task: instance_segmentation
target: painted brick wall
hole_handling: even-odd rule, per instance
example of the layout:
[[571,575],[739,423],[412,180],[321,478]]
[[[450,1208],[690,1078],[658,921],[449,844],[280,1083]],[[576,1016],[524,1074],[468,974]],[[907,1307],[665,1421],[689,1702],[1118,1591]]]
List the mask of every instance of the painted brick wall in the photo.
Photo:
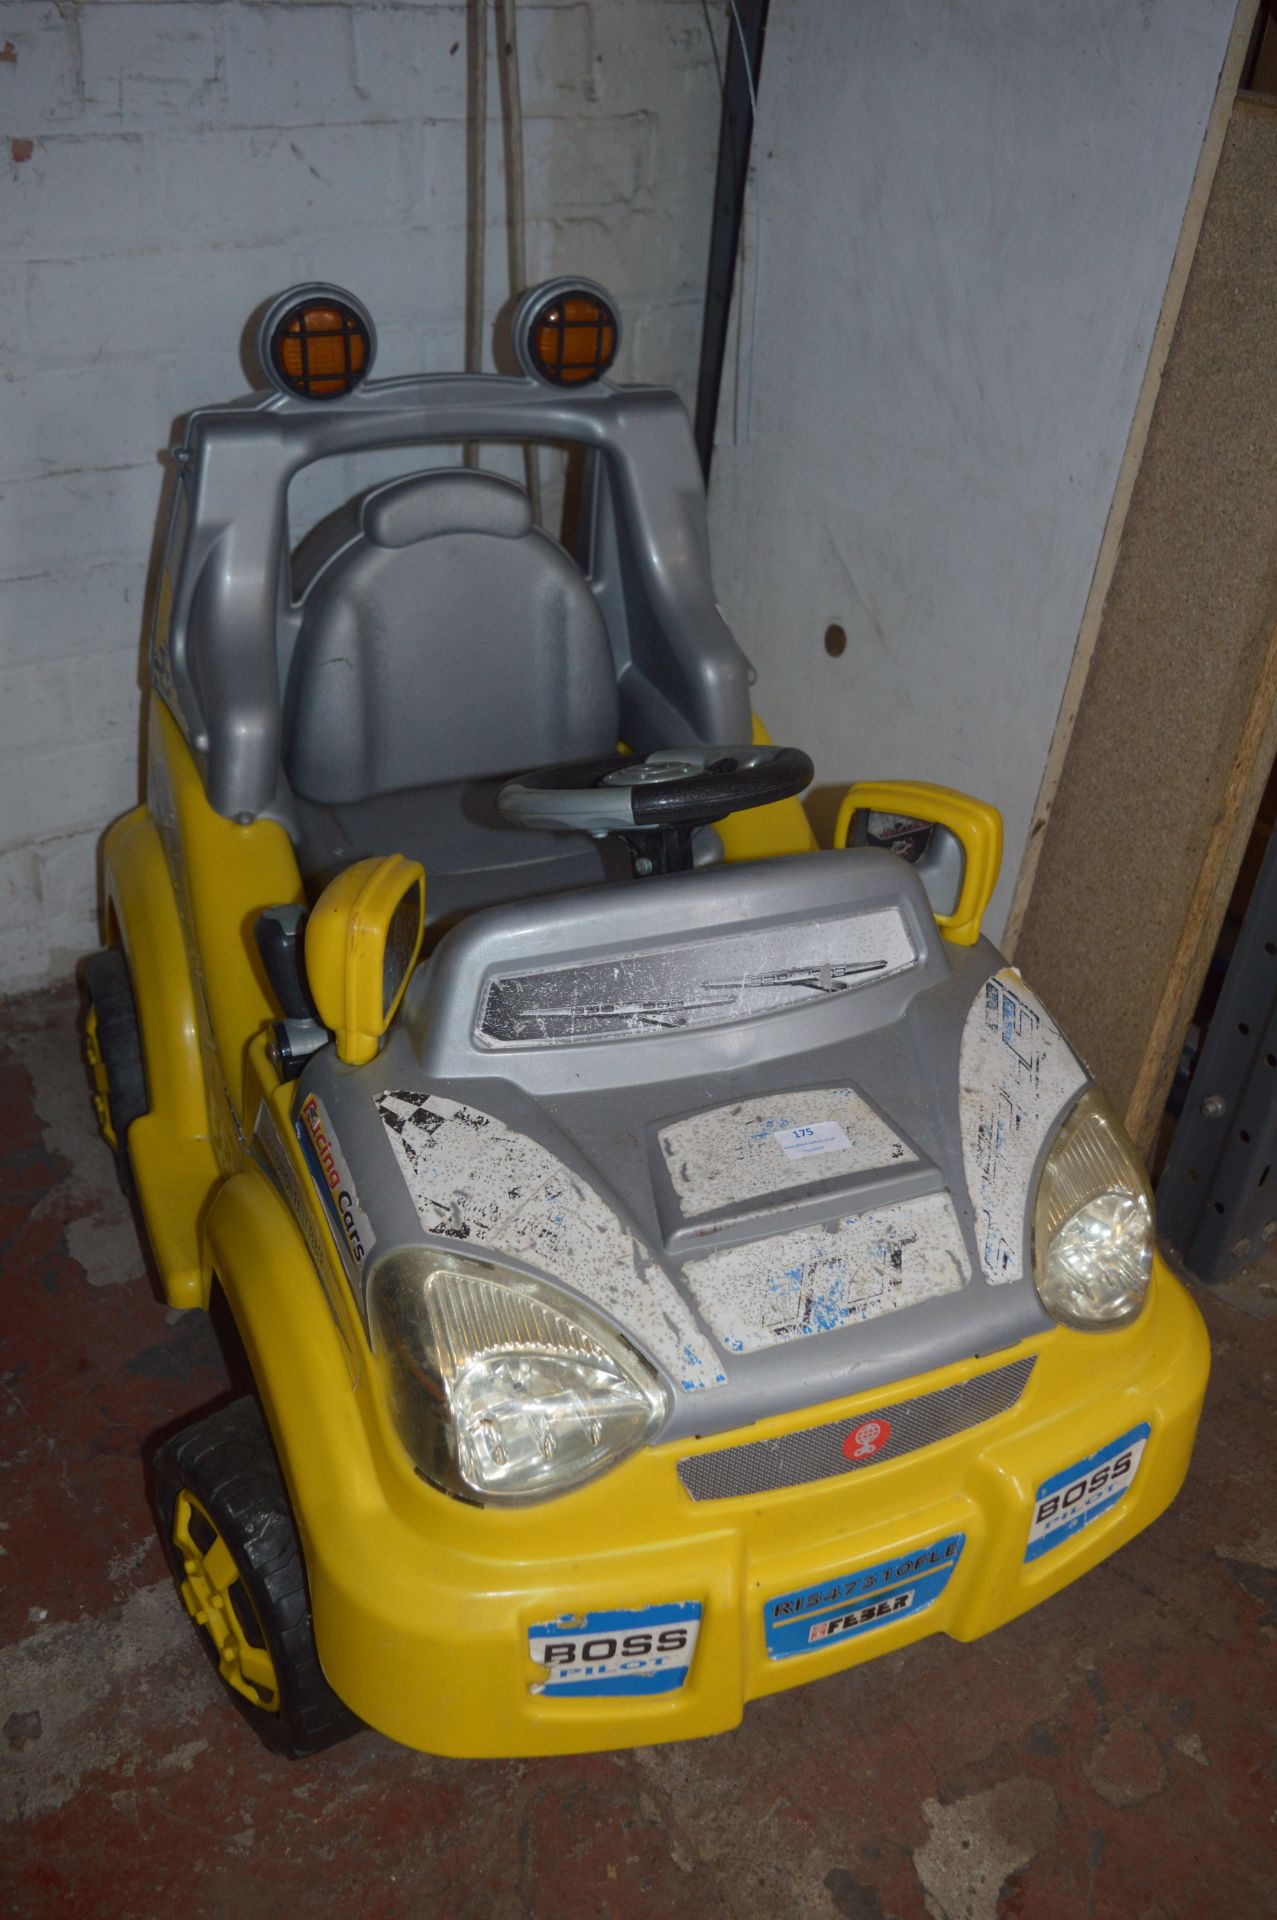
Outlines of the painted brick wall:
[[[64,976],[95,942],[96,844],[103,825],[137,799],[145,602],[165,449],[179,413],[244,390],[239,341],[248,317],[265,297],[300,279],[328,278],[360,292],[379,323],[381,374],[460,366],[464,275],[465,10],[456,4],[198,4],[165,0],[0,0],[4,268],[0,300],[0,992]],[[627,326],[618,376],[674,382],[690,402],[696,365],[718,115],[716,51],[723,8],[691,0],[570,0],[518,6],[526,141],[529,277],[580,270],[614,290]],[[495,55],[490,65],[488,292],[492,315],[508,298]]]

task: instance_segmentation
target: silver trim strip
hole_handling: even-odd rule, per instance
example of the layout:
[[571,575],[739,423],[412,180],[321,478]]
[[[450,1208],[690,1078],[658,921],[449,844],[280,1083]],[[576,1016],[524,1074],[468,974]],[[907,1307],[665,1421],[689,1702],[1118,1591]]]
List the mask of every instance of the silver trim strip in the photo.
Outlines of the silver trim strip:
[[[1031,1355],[934,1392],[806,1430],[686,1457],[678,1462],[678,1474],[686,1491],[696,1501],[736,1498],[808,1484],[878,1464],[938,1442],[1009,1410],[1021,1398],[1037,1360]],[[890,1437],[877,1450],[860,1458],[848,1457],[843,1448],[850,1435],[872,1421],[887,1423]]]

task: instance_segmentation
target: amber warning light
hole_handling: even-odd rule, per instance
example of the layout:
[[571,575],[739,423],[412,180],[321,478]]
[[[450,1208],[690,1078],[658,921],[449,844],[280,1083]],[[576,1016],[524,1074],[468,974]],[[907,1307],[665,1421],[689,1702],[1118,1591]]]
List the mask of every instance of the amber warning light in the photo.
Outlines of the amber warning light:
[[608,309],[599,302],[585,295],[553,302],[535,321],[531,336],[532,349],[543,375],[557,384],[574,384],[599,379],[611,364],[615,351],[615,321]]
[[272,305],[261,326],[260,358],[271,381],[279,390],[311,400],[333,400],[354,391],[371,368],[375,342],[371,319],[361,304],[339,289],[324,287],[294,289]]
[[587,282],[553,281],[525,294],[514,322],[516,352],[525,372],[548,384],[559,387],[583,385],[601,379],[611,366],[619,346],[620,330],[616,312],[604,290]]

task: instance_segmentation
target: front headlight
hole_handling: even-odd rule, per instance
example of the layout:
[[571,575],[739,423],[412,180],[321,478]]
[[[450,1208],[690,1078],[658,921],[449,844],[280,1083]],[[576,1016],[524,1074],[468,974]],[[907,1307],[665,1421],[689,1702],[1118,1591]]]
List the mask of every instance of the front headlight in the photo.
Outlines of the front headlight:
[[1058,1132],[1041,1171],[1034,1209],[1034,1270],[1038,1292],[1049,1313],[1065,1324],[1086,1330],[1120,1325],[1137,1316],[1143,1304],[1151,1274],[1154,1240],[1152,1197],[1148,1179],[1120,1120],[1102,1093],[1092,1087],[1078,1102]]
[[635,1450],[663,1423],[668,1411],[667,1394],[652,1365],[584,1306],[549,1285],[484,1262],[420,1249],[397,1252],[378,1263],[370,1279],[368,1297],[373,1350],[400,1437],[417,1467],[434,1484],[471,1501],[524,1501],[553,1496],[584,1483]]

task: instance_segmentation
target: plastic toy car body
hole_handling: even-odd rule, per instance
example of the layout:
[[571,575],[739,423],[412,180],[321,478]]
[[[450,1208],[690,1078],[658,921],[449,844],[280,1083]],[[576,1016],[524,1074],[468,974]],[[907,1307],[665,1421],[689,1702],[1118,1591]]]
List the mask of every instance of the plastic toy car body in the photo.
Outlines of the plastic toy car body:
[[[831,850],[819,851],[796,794],[812,773],[802,753],[770,747],[750,708],[750,670],[713,601],[702,487],[686,416],[672,392],[608,382],[618,323],[599,288],[554,282],[524,299],[514,328],[523,374],[370,381],[372,322],[352,297],[322,286],[285,295],[262,324],[272,391],[189,417],[154,623],[146,801],[106,834],[107,950],[88,963],[88,1047],[105,1134],[126,1155],[168,1302],[195,1309],[225,1295],[258,1388],[159,1449],[155,1505],[183,1597],[235,1699],[269,1741],[297,1754],[367,1722],[407,1745],[451,1756],[508,1756],[644,1745],[733,1727],[750,1698],[824,1676],[932,1632],[977,1637],[1081,1576],[1165,1509],[1185,1475],[1208,1372],[1205,1331],[1184,1289],[1154,1254],[1148,1185],[1115,1119],[1039,1001],[978,931],[1001,857],[997,814],[948,790],[893,782],[851,790]],[[437,464],[439,448],[486,441],[567,443],[585,454],[577,558],[534,526],[524,490],[490,473]],[[288,484],[316,460],[420,448],[421,471],[371,488],[290,550]],[[935,823],[918,863],[863,843],[876,817]]]

